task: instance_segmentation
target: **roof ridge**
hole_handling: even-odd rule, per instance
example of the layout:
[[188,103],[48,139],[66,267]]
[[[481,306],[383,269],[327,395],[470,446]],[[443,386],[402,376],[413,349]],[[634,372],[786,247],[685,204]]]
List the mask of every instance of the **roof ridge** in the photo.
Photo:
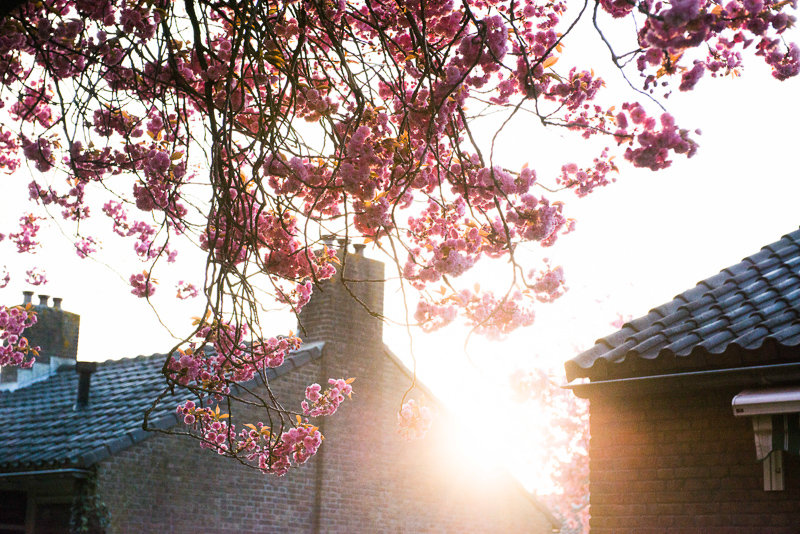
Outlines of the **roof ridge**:
[[[158,358],[164,358],[168,355],[165,353],[154,353],[147,355],[139,355],[132,357],[127,357],[115,359],[109,359],[98,361],[98,367],[104,367],[136,362],[145,361]],[[297,349],[290,351],[288,355],[298,354],[310,350],[314,350],[315,348],[324,346],[324,342],[312,342],[310,343],[304,343]],[[214,353],[213,348],[211,353]]]

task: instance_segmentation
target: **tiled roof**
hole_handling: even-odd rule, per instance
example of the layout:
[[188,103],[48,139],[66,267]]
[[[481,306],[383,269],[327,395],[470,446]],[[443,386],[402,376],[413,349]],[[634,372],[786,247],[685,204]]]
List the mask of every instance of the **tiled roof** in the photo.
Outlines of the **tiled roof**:
[[[160,371],[166,356],[157,354],[100,363],[91,378],[90,401],[87,407],[75,410],[78,384],[78,374],[74,366],[63,366],[50,378],[11,392],[0,392],[0,411],[3,415],[3,423],[0,427],[0,471],[36,469],[45,466],[68,466],[85,467],[148,437],[153,433],[142,430],[143,413],[166,386]],[[268,371],[268,378],[274,378],[321,356],[323,343],[308,344],[285,359],[284,365]],[[151,415],[151,425],[157,428],[168,428],[177,423],[174,408],[185,398],[176,396],[165,398]]]
[[742,367],[800,360],[800,229],[713,276],[700,282],[693,288],[678,295],[671,301],[651,310],[648,314],[625,324],[622,329],[597,341],[593,347],[565,363],[568,381],[583,377],[600,380],[710,369]]

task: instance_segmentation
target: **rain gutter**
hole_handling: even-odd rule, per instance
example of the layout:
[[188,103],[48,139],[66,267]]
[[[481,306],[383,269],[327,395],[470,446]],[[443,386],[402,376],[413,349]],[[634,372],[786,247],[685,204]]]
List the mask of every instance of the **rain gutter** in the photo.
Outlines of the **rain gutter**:
[[769,386],[800,382],[800,362],[691,372],[639,377],[594,381],[588,383],[567,385],[563,388],[572,390],[575,395],[581,398],[589,398],[595,395],[612,397],[683,390],[691,390],[726,387]]
[[6,478],[30,476],[37,476],[59,474],[72,474],[79,478],[81,478],[89,475],[90,470],[77,468],[61,468],[59,469],[34,470],[14,472],[0,473],[0,478]]

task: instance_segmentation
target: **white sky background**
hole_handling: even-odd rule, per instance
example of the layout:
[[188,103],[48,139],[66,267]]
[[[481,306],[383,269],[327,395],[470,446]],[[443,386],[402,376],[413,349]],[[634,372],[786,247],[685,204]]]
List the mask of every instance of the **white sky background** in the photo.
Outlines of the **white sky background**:
[[[413,340],[419,373],[447,405],[472,423],[464,438],[474,457],[487,461],[481,445],[488,433],[509,424],[529,447],[511,451],[505,462],[527,487],[547,492],[548,487],[539,474],[543,460],[537,449],[536,404],[532,401],[520,407],[509,400],[508,377],[516,368],[527,369],[537,366],[552,370],[555,381],[563,380],[563,362],[615,330],[610,324],[620,314],[639,317],[704,279],[754,253],[800,226],[800,172],[797,158],[800,147],[800,80],[775,81],[761,59],[746,54],[743,77],[712,79],[707,75],[691,93],[677,93],[678,78],[670,82],[676,92],[661,102],[683,128],[702,130],[699,151],[691,160],[678,155],[670,169],[654,172],[621,165],[619,181],[580,200],[573,195],[565,198],[565,214],[578,220],[577,230],[541,254],[565,269],[569,293],[554,304],[538,306],[536,323],[499,344],[472,338],[467,349],[474,365],[464,364],[463,336],[451,330]],[[541,128],[533,123],[529,128],[517,127],[504,138],[508,158],[500,160],[509,168],[519,168],[526,160],[538,171],[539,180],[550,184],[564,162],[588,163],[596,152],[585,153],[580,139],[558,132],[549,132],[544,149],[536,146]],[[607,49],[584,23],[583,48],[574,41],[566,45],[565,54],[580,52],[580,65],[593,67],[607,82],[606,103],[639,100],[653,115],[659,111],[631,90],[609,62]],[[409,341],[399,329],[391,329],[384,337],[394,350],[404,353]],[[785,34],[786,41],[800,42],[800,31],[796,28]],[[484,285],[493,275],[488,268],[476,277]],[[636,70],[628,74],[635,87],[641,87]]]
[[[655,173],[621,164],[620,181],[583,199],[567,195],[566,215],[578,219],[578,229],[541,254],[565,268],[569,293],[556,304],[538,306],[536,324],[500,343],[471,338],[468,349],[472,364],[468,363],[463,351],[466,329],[452,328],[435,335],[416,333],[413,341],[419,375],[448,408],[473,422],[465,447],[484,442],[488,434],[505,425],[518,426],[525,446],[510,450],[504,461],[529,488],[547,489],[538,476],[541,462],[536,441],[536,404],[516,405],[509,400],[508,377],[516,368],[546,367],[563,376],[563,362],[574,355],[576,347],[588,348],[597,338],[610,334],[617,312],[637,317],[800,226],[800,174],[797,155],[800,150],[800,80],[775,81],[760,58],[747,56],[743,78],[710,79],[707,75],[691,93],[677,93],[678,78],[671,83],[677,92],[663,103],[683,128],[703,130],[697,155],[689,160],[679,155],[670,169]],[[21,302],[23,288],[64,298],[64,309],[81,314],[80,360],[113,359],[167,351],[174,343],[145,301],[131,296],[127,278],[144,266],[134,261],[119,267],[119,275],[98,262],[77,259],[70,243],[54,229],[43,235],[48,246],[37,254],[36,264],[46,268],[50,284],[35,289],[24,286],[22,266],[31,266],[31,257],[18,258],[7,241],[0,245],[0,267],[7,264],[15,278],[0,294],[0,302],[11,305]],[[561,131],[543,132],[541,125],[520,121],[501,139],[502,153],[495,160],[514,170],[528,160],[543,183],[552,184],[560,166],[568,161],[586,165],[599,150],[586,153],[583,140]],[[608,83],[603,102],[609,104],[643,99],[627,87],[609,61],[608,51],[585,23],[581,38],[566,42],[565,57],[556,69],[566,73],[570,55],[582,57],[577,64],[595,69]],[[204,259],[182,251],[181,272],[162,268],[163,280],[153,300],[164,322],[180,334],[187,331],[190,316],[199,314],[200,300],[176,301],[173,288],[178,279],[201,279]],[[4,232],[15,231],[17,219],[27,201],[27,168],[12,176],[0,176],[0,226]],[[131,254],[133,239],[114,246],[107,221],[97,205],[93,211],[103,231],[106,258]],[[405,328],[387,326],[384,337],[389,347],[411,364]],[[481,268],[469,283],[490,284],[498,264]],[[295,319],[284,315],[275,317],[275,334],[294,328]],[[396,292],[387,289],[387,311],[402,317]],[[800,41],[798,28],[784,34],[787,41]],[[641,86],[637,72],[628,72],[634,86]],[[483,457],[482,462],[490,467],[496,460]],[[657,107],[645,104],[650,113],[657,113]]]

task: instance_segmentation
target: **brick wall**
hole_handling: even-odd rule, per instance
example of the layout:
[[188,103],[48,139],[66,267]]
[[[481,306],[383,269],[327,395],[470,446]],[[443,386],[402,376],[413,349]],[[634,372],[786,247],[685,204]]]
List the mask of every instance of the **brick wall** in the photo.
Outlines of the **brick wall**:
[[[443,412],[426,439],[408,443],[396,436],[396,415],[411,380],[385,351],[380,339],[381,325],[350,298],[338,280],[326,284],[302,313],[306,341],[326,341],[323,357],[280,377],[270,386],[287,407],[297,407],[305,387],[313,381],[355,377],[353,401],[347,401],[334,416],[320,421],[325,441],[317,457],[299,469],[292,470],[284,477],[263,476],[198,448],[196,442],[173,436],[154,436],[102,462],[99,471],[99,488],[111,513],[114,532],[237,533],[261,532],[302,533],[378,532],[383,533],[539,533],[552,532],[549,520],[507,473],[482,473],[470,469],[453,453],[454,423]],[[366,281],[382,278],[382,264],[353,255],[345,278],[366,280],[362,284],[352,283],[353,290],[375,311],[382,310],[382,286]],[[487,454],[497,454],[496,445],[491,444],[491,424],[476,439],[487,440]],[[411,394],[418,399],[420,390]]]
[[800,533],[800,459],[784,454],[786,490],[765,492],[763,488],[763,468],[756,458],[752,425],[749,418],[734,418],[731,407],[732,397],[739,392],[731,389],[619,398],[595,397],[591,399],[591,452],[590,456],[591,530],[593,534],[624,533],[795,534]]
[[[313,520],[316,460],[312,459],[304,469],[292,471],[284,477],[265,476],[232,460],[220,457],[199,448],[198,442],[185,437],[156,434],[102,461],[98,467],[98,491],[110,511],[112,532],[117,534],[174,533],[212,533],[227,534],[257,532],[306,533]],[[272,390],[288,406],[298,406],[305,387],[318,379],[320,365],[317,359],[281,377],[271,385]],[[264,419],[254,414],[242,422]]]

